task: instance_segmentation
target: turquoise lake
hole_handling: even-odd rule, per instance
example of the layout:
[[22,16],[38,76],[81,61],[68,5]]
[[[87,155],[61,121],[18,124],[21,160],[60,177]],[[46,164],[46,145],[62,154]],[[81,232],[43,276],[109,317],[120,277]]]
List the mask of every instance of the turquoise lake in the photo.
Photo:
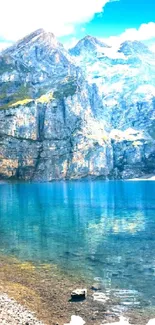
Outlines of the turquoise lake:
[[106,292],[111,291],[118,295],[123,306],[141,306],[146,305],[155,307],[155,181],[111,181],[107,182],[101,181],[83,181],[81,182],[56,182],[39,184],[35,183],[29,184],[0,184],[0,253],[9,256],[14,256],[24,261],[30,261],[37,264],[48,263],[56,264],[69,273],[79,275],[94,282],[99,280]]

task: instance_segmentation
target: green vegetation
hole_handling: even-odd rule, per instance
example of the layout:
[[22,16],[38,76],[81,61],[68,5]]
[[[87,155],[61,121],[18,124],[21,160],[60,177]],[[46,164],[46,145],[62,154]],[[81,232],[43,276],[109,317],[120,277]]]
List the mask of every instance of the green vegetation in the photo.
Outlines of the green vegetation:
[[21,105],[25,105],[33,101],[32,99],[22,99],[24,100],[20,100],[11,105],[11,107],[13,107]]
[[38,103],[44,104],[45,103],[49,103],[52,99],[60,100],[67,97],[72,96],[75,94],[77,88],[76,79],[72,77],[67,77],[59,84],[57,89],[53,92],[48,92],[49,90],[49,86],[47,89],[44,87],[39,89],[35,95],[36,96],[33,96],[32,91],[32,87],[30,83],[18,85],[19,84],[15,81],[8,81],[4,82],[0,88],[0,100],[1,104],[0,109],[6,109],[20,105],[26,105],[30,103],[35,100]]
[[19,92],[14,95],[16,98],[20,100],[20,99],[24,100],[23,99],[29,98],[30,92],[30,85],[28,84],[24,85],[23,83],[19,88],[18,91]]
[[[0,107],[0,109],[7,109],[13,107],[20,106],[18,105],[23,105],[23,106],[28,104],[35,100],[35,99],[31,98],[30,99],[29,92],[29,87],[27,86],[21,85],[18,91],[18,93],[15,93],[12,98],[12,96],[10,96],[10,99],[8,103],[4,104]],[[43,103],[41,104],[48,103],[53,99],[53,93],[51,92],[46,94],[45,94],[36,99],[36,101],[38,103]],[[0,99],[4,99],[9,96],[7,96],[6,92],[1,94],[0,95]]]
[[8,73],[12,71],[13,71],[13,70],[15,67],[10,57],[4,56],[6,57],[1,57],[0,60],[0,75],[1,75],[8,72]]
[[105,133],[102,137],[103,141],[106,143],[108,141],[108,137]]
[[13,82],[11,81],[6,81],[1,85],[0,89],[0,93],[3,93],[1,94],[5,93],[6,96],[6,92],[7,94],[11,88],[13,84]]
[[[9,95],[8,96],[8,82],[3,84],[0,90],[1,90],[0,99],[10,98],[8,102],[1,105],[0,108],[1,109],[7,109],[11,107],[17,106],[18,105],[25,100],[26,102],[27,103],[33,100],[33,99],[30,98],[30,90],[29,92],[30,87],[29,84],[25,85],[22,84],[18,89],[16,93]],[[10,82],[9,83],[13,85],[12,86],[14,85]]]
[[73,96],[75,94],[77,87],[76,80],[72,77],[67,77],[69,78],[65,78],[60,85],[58,90],[57,90],[53,93],[53,97],[56,99],[61,99],[65,97]]
[[51,92],[49,93],[48,93],[44,95],[43,95],[36,100],[38,103],[43,103],[41,104],[48,103],[53,99],[53,93]]

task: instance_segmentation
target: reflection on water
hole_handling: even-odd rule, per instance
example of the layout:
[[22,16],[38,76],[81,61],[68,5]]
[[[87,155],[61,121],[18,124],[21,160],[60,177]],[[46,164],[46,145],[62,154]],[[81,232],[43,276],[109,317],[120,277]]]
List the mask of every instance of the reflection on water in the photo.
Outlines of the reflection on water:
[[117,297],[122,297],[123,305],[129,305],[133,300],[134,304],[145,303],[155,306],[155,296],[154,292],[155,282],[155,182],[98,182],[57,182],[49,184],[0,184],[0,251],[7,255],[13,255],[21,259],[38,263],[56,263],[69,272],[82,274],[87,277],[101,281],[105,290],[112,292]]

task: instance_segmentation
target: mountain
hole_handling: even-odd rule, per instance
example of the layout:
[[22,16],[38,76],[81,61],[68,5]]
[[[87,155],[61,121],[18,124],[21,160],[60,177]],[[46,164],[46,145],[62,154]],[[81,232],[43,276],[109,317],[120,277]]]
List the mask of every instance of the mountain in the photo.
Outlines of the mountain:
[[122,43],[118,51],[118,52],[123,53],[127,56],[132,55],[130,56],[134,55],[134,56],[139,54],[142,55],[140,54],[148,55],[146,54],[151,54],[151,52],[147,46],[141,42],[139,41],[126,41]]
[[71,179],[89,177],[108,179],[116,178],[120,179],[139,177],[145,175],[152,175],[155,171],[155,55],[141,42],[124,42],[117,51],[93,37],[87,36],[68,52],[52,33],[47,33],[43,30],[39,29],[18,42],[11,47],[0,53],[0,179],[10,179],[50,181],[57,179]]
[[95,52],[99,51],[99,49],[104,51],[104,48],[109,48],[111,47],[102,42],[96,38],[89,35],[88,35],[82,39],[77,43],[75,47],[69,50],[69,53],[72,55],[77,56],[81,54],[85,51],[86,52]]
[[76,79],[77,70],[70,57],[61,44],[57,40],[52,33],[47,33],[40,29],[26,37],[13,46],[2,52],[0,58],[0,105],[5,108],[17,102],[17,100],[28,99],[35,99],[45,93],[51,88],[57,88],[57,85],[63,83],[63,80],[69,75]]

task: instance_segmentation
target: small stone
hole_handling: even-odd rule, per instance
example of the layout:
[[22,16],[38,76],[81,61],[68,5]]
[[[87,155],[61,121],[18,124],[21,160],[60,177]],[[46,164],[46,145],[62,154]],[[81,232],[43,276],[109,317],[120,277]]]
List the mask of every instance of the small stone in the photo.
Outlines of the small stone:
[[94,283],[91,288],[92,290],[96,291],[101,290],[101,285],[98,283]]
[[85,299],[87,296],[87,289],[77,289],[73,291],[72,290],[71,297],[73,299]]

